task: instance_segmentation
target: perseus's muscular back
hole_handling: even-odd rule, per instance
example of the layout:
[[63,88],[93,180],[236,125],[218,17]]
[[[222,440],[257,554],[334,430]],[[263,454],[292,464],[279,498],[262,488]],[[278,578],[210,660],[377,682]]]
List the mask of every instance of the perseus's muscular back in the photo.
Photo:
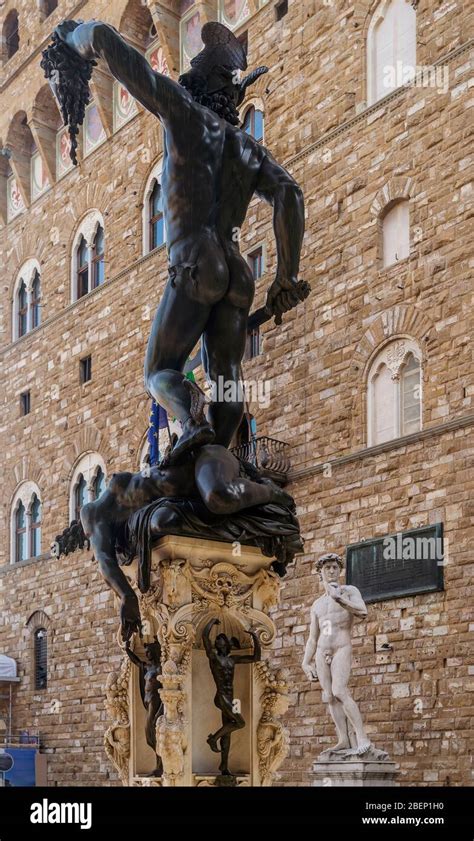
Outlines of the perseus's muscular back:
[[[251,200],[255,192],[259,192],[260,170],[265,162],[278,170],[280,177],[294,183],[290,175],[276,163],[268,151],[251,136],[215,115],[210,109],[190,101],[183,91],[183,112],[164,122],[165,150],[161,182],[165,198],[165,213],[169,244],[203,226],[216,229],[223,239],[237,241],[236,230],[242,226]],[[190,203],[191,192],[193,199]]]

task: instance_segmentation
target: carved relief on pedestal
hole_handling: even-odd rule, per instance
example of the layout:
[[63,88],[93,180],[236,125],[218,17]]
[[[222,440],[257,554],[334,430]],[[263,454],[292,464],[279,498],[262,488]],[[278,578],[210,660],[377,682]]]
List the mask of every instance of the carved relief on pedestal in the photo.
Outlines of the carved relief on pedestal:
[[106,754],[117,770],[124,785],[128,785],[129,779],[130,739],[129,699],[128,692],[130,676],[130,662],[124,658],[119,672],[112,672],[107,679],[106,690],[106,705],[107,711],[113,721],[112,725],[107,730],[104,737],[104,742]]
[[182,784],[185,768],[185,754],[188,744],[187,727],[188,723],[184,714],[185,704],[185,695],[182,688],[183,679],[189,663],[184,662],[184,669],[180,671],[173,660],[167,660],[163,667],[161,696],[164,703],[165,712],[158,720],[156,730],[158,752],[162,758],[163,764],[163,772],[162,783],[164,787],[176,786]]
[[257,727],[257,748],[261,786],[268,787],[272,785],[277,771],[288,754],[289,748],[289,732],[279,719],[288,711],[289,702],[287,680],[287,671],[283,669],[272,671],[267,662],[263,661],[255,665],[257,677],[263,687],[263,691],[260,699],[262,714]]
[[[195,626],[198,641],[200,641],[203,629],[211,618],[219,618],[221,625],[220,630],[230,637],[234,636],[244,648],[248,643],[248,636],[242,632],[251,625],[256,629],[262,645],[268,645],[273,641],[276,631],[273,621],[263,612],[278,603],[279,585],[278,577],[274,573],[261,569],[250,575],[243,572],[230,563],[214,563],[209,560],[203,569],[196,569],[187,564],[184,570],[191,586],[192,602],[184,606],[178,612],[181,621],[189,617]],[[259,604],[263,609],[255,607],[255,603]]]

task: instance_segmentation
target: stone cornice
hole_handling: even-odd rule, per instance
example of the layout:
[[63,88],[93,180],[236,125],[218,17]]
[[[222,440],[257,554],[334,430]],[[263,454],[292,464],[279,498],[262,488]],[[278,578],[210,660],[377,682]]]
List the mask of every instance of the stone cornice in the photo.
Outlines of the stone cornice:
[[332,469],[382,454],[388,452],[397,450],[424,440],[474,425],[474,413],[458,417],[439,425],[429,427],[412,434],[398,438],[342,456],[336,457],[329,457],[321,462],[289,472],[288,479],[289,484],[322,472],[328,468]]

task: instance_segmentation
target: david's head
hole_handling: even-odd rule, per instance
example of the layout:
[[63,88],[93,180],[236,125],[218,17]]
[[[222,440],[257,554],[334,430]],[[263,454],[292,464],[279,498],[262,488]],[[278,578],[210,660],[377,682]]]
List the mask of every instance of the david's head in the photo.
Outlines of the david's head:
[[202,29],[201,36],[205,48],[191,60],[191,70],[179,76],[179,83],[189,91],[196,102],[209,108],[233,125],[239,125],[240,120],[238,109],[244,98],[246,88],[251,84],[263,73],[269,69],[265,67],[258,68],[241,82],[239,72],[247,69],[247,59],[244,47],[228,28],[217,22],[207,22]]
[[319,558],[316,564],[316,568],[323,582],[329,584],[338,582],[343,566],[343,562],[340,556],[334,553],[329,553]]

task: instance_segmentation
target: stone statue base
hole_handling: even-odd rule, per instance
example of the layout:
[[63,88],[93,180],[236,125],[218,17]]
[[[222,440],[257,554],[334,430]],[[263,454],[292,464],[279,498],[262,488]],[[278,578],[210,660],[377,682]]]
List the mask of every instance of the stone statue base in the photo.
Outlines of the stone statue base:
[[[156,765],[156,757],[146,738],[146,713],[139,690],[139,670],[124,653],[121,670],[108,678],[107,705],[113,720],[105,738],[107,754],[118,770],[124,785],[148,787],[163,786],[271,786],[278,768],[288,752],[288,735],[279,717],[289,708],[284,672],[274,672],[264,658],[266,649],[273,641],[276,631],[269,612],[279,601],[280,578],[271,568],[274,559],[264,556],[259,548],[194,538],[165,536],[152,551],[150,589],[143,595],[137,588],[137,562],[123,569],[139,598],[143,629],[143,639],[135,635],[132,648],[139,658],[144,659],[143,645],[156,638],[161,646],[161,699],[164,707],[156,722],[156,744],[163,763],[162,777],[149,777]],[[214,704],[216,689],[202,641],[202,631],[213,617],[219,619],[219,631],[239,641],[241,654],[252,653],[248,627],[256,632],[263,651],[262,661],[238,666],[235,671],[234,700],[245,721],[245,727],[232,734],[229,761],[231,776],[221,775],[219,769],[220,755],[209,748],[207,737],[222,725],[221,713]]]
[[336,786],[341,787],[355,786],[360,787],[385,786],[399,786],[397,779],[399,770],[395,762],[390,761],[386,753],[372,747],[362,756],[357,756],[354,751],[328,751],[321,755],[313,764],[312,772],[314,777],[313,786],[318,787]]

